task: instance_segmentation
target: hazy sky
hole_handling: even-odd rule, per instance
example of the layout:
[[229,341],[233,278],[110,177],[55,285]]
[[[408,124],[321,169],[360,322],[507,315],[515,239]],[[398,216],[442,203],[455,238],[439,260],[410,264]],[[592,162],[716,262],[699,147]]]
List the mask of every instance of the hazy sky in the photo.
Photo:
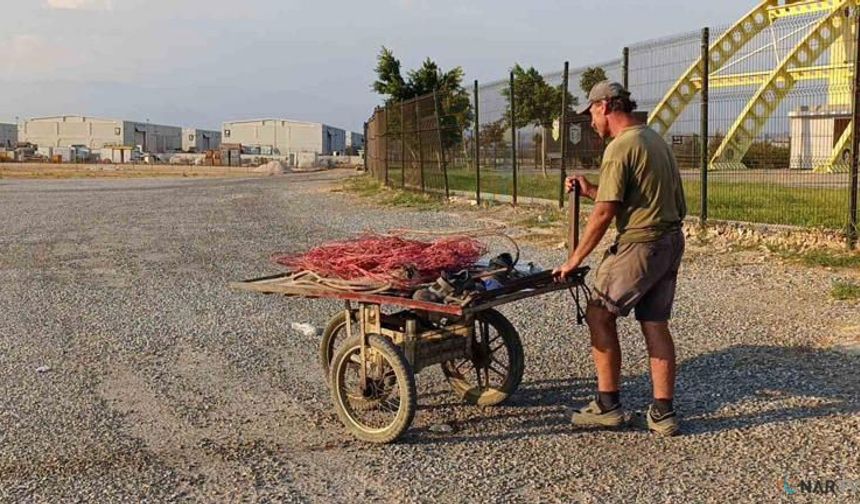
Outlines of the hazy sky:
[[382,44],[392,48],[408,70],[429,56],[446,69],[460,64],[466,71],[468,82],[504,79],[514,61],[546,71],[559,70],[565,58],[575,67],[618,57],[624,45],[696,29],[731,23],[755,5],[751,0],[723,0],[716,2],[614,0],[610,2],[567,0],[367,0],[361,1],[309,0],[0,0],[0,120],[59,114],[103,115],[178,125],[219,129],[223,120],[269,116],[318,121],[358,131],[380,99],[370,89],[376,56]]

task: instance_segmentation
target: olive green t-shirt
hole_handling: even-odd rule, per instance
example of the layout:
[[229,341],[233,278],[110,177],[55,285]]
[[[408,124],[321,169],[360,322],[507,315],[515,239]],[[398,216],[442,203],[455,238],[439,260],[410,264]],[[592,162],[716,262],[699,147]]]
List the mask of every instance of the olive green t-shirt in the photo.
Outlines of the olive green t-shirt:
[[643,124],[624,129],[607,147],[603,156],[596,202],[621,202],[616,219],[619,243],[647,242],[656,240],[669,231],[679,228],[687,210],[679,170],[671,149],[660,135]]

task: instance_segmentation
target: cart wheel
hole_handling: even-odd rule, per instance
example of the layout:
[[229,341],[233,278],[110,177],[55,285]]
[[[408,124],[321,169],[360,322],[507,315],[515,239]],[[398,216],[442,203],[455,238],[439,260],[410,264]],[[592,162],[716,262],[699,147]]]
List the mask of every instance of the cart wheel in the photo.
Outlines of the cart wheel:
[[368,336],[369,346],[366,350],[367,368],[367,388],[361,391],[361,350],[360,337],[356,336],[346,341],[339,349],[332,362],[331,371],[332,396],[338,416],[352,434],[361,440],[376,443],[388,443],[399,437],[411,424],[417,407],[417,397],[414,373],[399,348],[386,338],[374,334]]
[[[319,351],[320,361],[325,377],[326,383],[330,385],[330,378],[331,374],[330,367],[338,347],[347,339],[345,316],[343,309],[332,317],[324,329]],[[352,326],[352,335],[358,334],[359,328],[357,321],[357,310],[351,310]]]
[[514,326],[500,313],[489,308],[476,314],[474,339],[472,341],[472,359],[456,359],[442,363],[442,370],[455,393],[470,403],[485,406],[497,405],[505,400],[519,387],[524,371],[524,356],[520,338]]

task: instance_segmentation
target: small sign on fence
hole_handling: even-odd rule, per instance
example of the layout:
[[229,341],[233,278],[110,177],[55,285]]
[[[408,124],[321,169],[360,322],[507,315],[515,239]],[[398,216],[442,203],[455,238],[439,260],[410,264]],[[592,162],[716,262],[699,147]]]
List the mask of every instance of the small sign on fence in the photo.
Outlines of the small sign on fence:
[[575,145],[580,143],[582,139],[582,129],[581,125],[577,124],[571,124],[569,127],[569,139],[571,143]]

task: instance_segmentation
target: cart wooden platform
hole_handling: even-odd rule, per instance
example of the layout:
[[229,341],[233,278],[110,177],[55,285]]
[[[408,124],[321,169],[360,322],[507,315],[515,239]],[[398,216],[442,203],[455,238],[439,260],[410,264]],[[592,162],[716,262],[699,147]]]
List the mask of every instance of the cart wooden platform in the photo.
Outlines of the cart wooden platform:
[[[320,347],[320,360],[328,381],[337,414],[351,433],[361,440],[377,443],[387,443],[395,440],[410,426],[417,407],[415,374],[432,365],[439,365],[455,393],[470,403],[487,406],[500,404],[516,391],[522,378],[524,366],[524,353],[517,329],[494,307],[556,291],[570,289],[577,303],[578,322],[582,322],[581,295],[589,296],[584,281],[589,269],[583,266],[563,281],[556,281],[549,270],[511,280],[499,288],[475,293],[443,303],[412,299],[404,293],[388,292],[372,294],[298,285],[291,281],[291,272],[232,283],[231,287],[245,291],[311,298],[339,299],[345,301],[345,309],[332,317],[324,331]],[[382,306],[393,307],[398,311],[383,311]]]

